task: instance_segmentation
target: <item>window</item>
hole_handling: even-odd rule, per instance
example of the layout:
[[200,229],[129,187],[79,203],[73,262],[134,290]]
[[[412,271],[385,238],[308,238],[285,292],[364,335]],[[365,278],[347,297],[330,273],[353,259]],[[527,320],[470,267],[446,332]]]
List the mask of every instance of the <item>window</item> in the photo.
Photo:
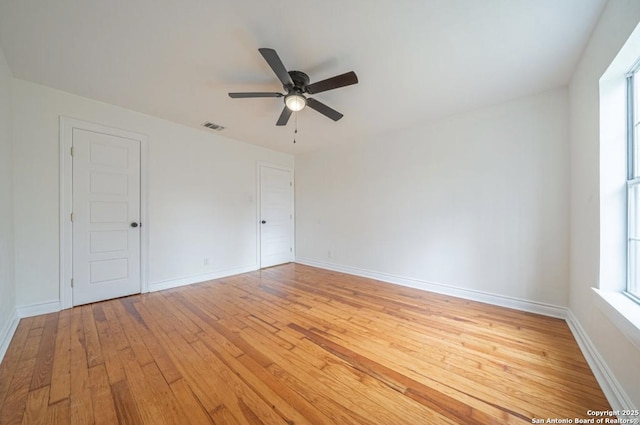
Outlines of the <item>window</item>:
[[627,76],[627,197],[628,201],[627,212],[627,294],[640,303],[640,139],[640,61],[632,69]]
[[[599,265],[598,288],[593,288],[595,305],[636,347],[640,348],[640,254],[640,140],[640,62],[639,58],[640,30],[639,25],[622,47],[599,80],[599,107],[600,111],[599,130],[599,205],[600,211],[599,220]],[[575,121],[576,128],[583,129],[583,123]]]

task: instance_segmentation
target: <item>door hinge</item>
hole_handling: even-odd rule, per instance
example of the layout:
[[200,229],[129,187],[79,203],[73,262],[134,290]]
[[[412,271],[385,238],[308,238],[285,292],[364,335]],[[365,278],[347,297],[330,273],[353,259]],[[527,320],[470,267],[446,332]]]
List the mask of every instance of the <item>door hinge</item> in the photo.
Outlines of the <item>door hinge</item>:
[[70,153],[72,157],[74,154],[74,150],[73,145],[70,149]]
[[71,278],[71,286],[73,289],[74,285],[74,280],[75,279]]
[[70,215],[70,219],[72,223],[74,219],[74,214],[73,211]]
[[292,187],[292,182],[290,180],[290,187]]
[[292,252],[292,247],[290,247],[290,252]]

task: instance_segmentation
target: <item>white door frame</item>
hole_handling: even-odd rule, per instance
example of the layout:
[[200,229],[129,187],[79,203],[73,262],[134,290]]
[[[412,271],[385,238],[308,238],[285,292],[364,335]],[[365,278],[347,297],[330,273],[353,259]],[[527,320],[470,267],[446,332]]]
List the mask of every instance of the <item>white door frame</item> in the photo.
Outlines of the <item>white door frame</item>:
[[262,161],[257,161],[256,166],[256,231],[257,238],[256,257],[257,269],[262,269],[261,260],[261,188],[261,172],[260,172],[262,166],[291,172],[292,181],[291,192],[291,210],[292,214],[291,227],[292,243],[291,261],[295,261],[295,241],[296,237],[295,232],[295,178],[294,169],[290,167],[271,163]]
[[139,141],[141,150],[140,179],[140,220],[142,224],[140,228],[140,237],[141,293],[149,292],[148,273],[148,221],[147,211],[148,157],[148,136],[64,116],[59,116],[59,172],[60,203],[59,226],[59,268],[59,293],[61,309],[71,308],[73,304],[71,283],[73,267],[72,225],[71,218],[73,199],[72,185],[73,179],[73,174],[71,150],[73,139],[73,132],[74,128],[127,138]]

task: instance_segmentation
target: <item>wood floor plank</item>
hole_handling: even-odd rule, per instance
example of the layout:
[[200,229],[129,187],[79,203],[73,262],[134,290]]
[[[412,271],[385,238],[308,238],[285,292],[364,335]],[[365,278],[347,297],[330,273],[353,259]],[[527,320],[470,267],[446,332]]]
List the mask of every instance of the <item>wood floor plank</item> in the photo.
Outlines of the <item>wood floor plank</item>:
[[0,425],[8,425],[21,424],[25,411],[30,384],[36,361],[35,357],[20,362],[16,373],[11,384],[11,389],[7,394],[0,410]]
[[[22,419],[22,424],[27,424],[48,425],[48,411],[49,389],[48,385],[43,387],[38,387],[30,391],[27,398],[24,415]],[[38,367],[37,362],[36,363],[36,367]]]
[[[381,335],[388,335],[391,333],[393,333],[393,330],[389,331],[391,332],[385,332],[384,329],[382,333],[381,331]],[[507,391],[505,391],[508,395],[516,390],[511,390]],[[479,383],[485,381],[484,379],[477,379],[477,380]],[[433,356],[437,358],[438,358],[442,357],[439,355],[437,356]],[[472,372],[475,370],[473,368],[469,370]],[[525,394],[523,394],[523,397],[529,397]],[[368,323],[372,322],[369,319]],[[426,358],[430,358],[432,356],[429,356]],[[486,376],[490,376],[492,375],[488,375]]]
[[[371,349],[372,352],[394,352],[393,358],[406,357],[405,363],[413,363],[412,356],[417,360],[421,357],[429,366],[429,376],[433,376],[438,370],[443,374],[448,375],[454,372],[468,381],[468,388],[474,387],[478,392],[483,386],[485,396],[490,396],[502,388],[501,392],[512,397],[517,397],[524,402],[528,402],[533,398],[546,397],[550,391],[562,397],[562,403],[568,403],[584,400],[584,390],[574,397],[570,397],[562,386],[557,387],[549,386],[542,382],[535,386],[525,387],[529,389],[526,393],[522,391],[523,381],[514,377],[512,373],[505,373],[504,367],[496,366],[489,360],[481,363],[459,350],[452,348],[441,350],[434,342],[425,344],[424,348],[413,346],[417,351],[398,350],[397,347],[412,347],[411,342],[404,339],[399,338],[390,331],[384,335],[394,335],[386,338],[384,343],[375,340],[362,342],[360,346],[375,344]],[[360,341],[364,338],[370,338],[369,332],[361,329],[357,334],[350,333],[345,337],[352,342]],[[380,330],[384,331],[384,325],[379,323],[375,326]],[[388,341],[396,341],[395,347],[385,343]],[[529,367],[534,363],[528,362]],[[549,363],[547,358],[544,363]]]
[[7,395],[10,390],[12,381],[18,370],[18,364],[28,336],[31,325],[32,318],[24,318],[26,319],[21,319],[5,355],[4,359],[0,365],[0,406],[4,405],[4,401]]
[[303,419],[294,420],[296,424],[309,422],[313,424],[333,424],[331,420],[321,412],[310,402],[288,387],[284,385],[265,368],[247,356],[236,357],[233,353],[226,350],[226,344],[220,344],[219,341],[225,338],[215,332],[201,333],[199,337],[209,350],[220,358],[231,370],[235,370],[240,378],[245,382],[264,400],[273,403],[274,409],[281,412],[282,417],[295,417],[299,414]]
[[15,347],[20,351],[19,360],[16,365],[16,371],[12,378],[10,386],[0,409],[0,425],[16,424],[20,424],[25,411],[31,381],[33,376],[36,363],[36,357],[40,344],[42,332],[33,332],[34,329],[41,329],[44,324],[44,317],[39,318],[33,318],[25,322],[29,327],[24,343],[23,347]]
[[[425,421],[437,423],[450,423],[438,411],[434,414],[416,406],[401,395],[403,388],[388,386],[363,386],[361,376],[351,380],[350,385],[346,383],[349,379],[348,373],[352,373],[354,367],[326,350],[315,356],[311,351],[282,351],[268,338],[253,330],[246,330],[251,343],[258,346],[261,351],[270,352],[281,372],[285,371],[292,376],[309,376],[302,381],[315,383],[310,389],[317,390],[323,394],[327,394],[354,415],[358,415],[358,422],[366,418],[373,423],[381,422],[386,423],[392,422],[392,418],[401,413],[407,422],[418,423]],[[380,405],[377,395],[384,391],[394,402],[387,405]],[[331,364],[345,372],[345,376],[336,376],[328,371]],[[322,410],[325,414],[334,409],[328,406],[323,406]],[[270,370],[277,370],[275,366]]]
[[0,369],[0,424],[263,424],[348,424],[359,425],[421,423],[454,424],[530,424],[533,418],[583,418],[586,411],[611,409],[564,320],[556,319],[295,264],[290,264],[166,291],[126,297],[21,320]]
[[112,398],[113,398],[119,425],[120,424],[135,425],[142,425],[144,423],[138,410],[138,407],[134,400],[130,389],[126,380],[121,380],[111,386]]
[[[447,420],[442,415],[425,409],[403,395],[400,389],[369,380],[367,375],[359,371],[341,359],[324,350],[310,350],[306,339],[301,341],[295,349],[282,353],[283,358],[276,360],[280,373],[285,372],[293,376],[299,376],[303,373],[308,373],[310,377],[303,382],[314,382],[313,388],[324,394],[329,394],[342,405],[353,413],[359,415],[360,419],[367,418],[373,423],[393,423],[394,418],[403,417],[407,423],[455,423]],[[251,342],[259,344],[261,350],[278,350],[277,346],[267,339],[260,340],[260,334],[254,333]],[[335,409],[324,405],[321,410],[326,414]],[[279,370],[272,366],[271,371]],[[388,403],[379,403],[383,399]]]
[[131,393],[134,400],[143,423],[163,425],[167,424],[166,419],[161,413],[160,405],[156,399],[152,390],[147,382],[141,367],[132,349],[130,347],[120,352],[122,359],[123,365]]
[[201,330],[191,317],[174,308],[173,303],[174,297],[170,294],[165,296],[157,297],[156,301],[162,305],[165,309],[165,311],[170,311],[175,326],[180,329],[181,335],[189,342],[193,342],[197,340],[195,334],[201,331]]
[[87,365],[89,369],[97,365],[104,363],[102,348],[100,343],[92,307],[91,305],[86,305],[81,307],[82,311],[82,320],[84,328],[85,342],[87,357]]
[[[183,377],[182,376],[158,339],[149,329],[140,330],[140,335],[149,352],[152,353],[153,362],[157,365],[167,383],[169,384]],[[139,310],[143,307],[139,305],[135,308]]]
[[228,338],[233,340],[236,345],[242,348],[245,354],[240,358],[241,362],[247,356],[265,368],[273,375],[283,380],[306,399],[312,401],[319,410],[332,419],[334,423],[377,423],[367,420],[367,411],[350,411],[345,407],[345,403],[355,408],[360,409],[358,405],[352,403],[348,394],[336,392],[331,385],[319,379],[314,369],[307,364],[292,362],[287,349],[279,353],[277,345],[267,338],[263,340],[259,333],[250,331],[243,333],[244,337],[234,337],[230,330],[220,327],[216,329]]
[[50,405],[47,414],[47,425],[67,425],[71,422],[70,415],[70,402],[69,397],[54,404]]
[[88,354],[86,350],[84,328],[82,320],[82,308],[75,308],[72,312],[70,330],[71,334],[70,347],[70,416],[72,425],[78,424],[79,425],[85,424],[90,425],[94,425],[94,413],[91,394],[87,358]]
[[176,399],[164,377],[155,362],[144,364],[142,368],[147,384],[159,406],[161,413],[167,424],[172,425],[179,425],[184,423],[185,412],[179,401]]
[[150,311],[147,304],[140,306],[141,316],[146,320],[150,327],[156,334],[161,344],[167,348],[167,354],[176,367],[183,380],[187,383],[193,393],[206,412],[210,412],[214,410],[222,404],[221,400],[214,391],[216,387],[216,382],[214,377],[205,375],[199,368],[199,356],[195,353],[186,340],[175,329],[168,333],[163,331],[159,321],[153,320],[158,316]]
[[193,393],[188,384],[182,379],[178,379],[169,385],[174,396],[184,410],[186,421],[183,423],[198,424],[214,424],[213,420],[209,414]]
[[[211,369],[225,384],[226,389],[220,393],[223,403],[241,423],[251,424],[256,422],[255,418],[259,418],[264,423],[288,423],[295,422],[289,417],[282,417],[274,410],[273,405],[269,405],[243,381],[237,377],[233,371],[210,351],[202,341],[197,341],[191,344],[194,349]],[[300,416],[296,415],[301,420],[303,425],[309,423]]]
[[115,307],[117,304],[117,300],[113,300],[110,302],[101,303],[103,312],[107,320],[106,321],[109,331],[109,337],[113,342],[113,346],[114,350],[122,350],[129,347],[129,343],[118,319],[115,311]]
[[[126,379],[122,365],[118,353],[118,347],[126,345],[118,338],[113,338],[114,326],[110,326],[109,321],[104,311],[111,308],[107,303],[101,303],[94,306],[94,317],[96,324],[96,328],[104,359],[104,362],[110,384],[112,385]],[[111,312],[110,317],[115,317]],[[95,312],[98,311],[97,316]]]
[[122,299],[120,303],[113,303],[114,309],[116,313],[122,329],[130,347],[140,365],[143,365],[154,361],[152,356],[140,335],[139,329],[147,327],[141,324],[142,319],[134,306],[132,300],[123,301]]
[[[403,375],[419,381],[427,380],[432,383],[447,382],[457,388],[463,395],[473,391],[477,398],[484,401],[485,408],[490,410],[494,404],[492,400],[496,397],[509,404],[520,405],[522,410],[518,414],[530,417],[535,410],[535,403],[531,403],[532,395],[522,394],[518,387],[508,388],[502,380],[496,380],[490,374],[478,375],[476,371],[476,365],[467,369],[462,369],[457,366],[451,367],[430,362],[429,366],[423,369],[423,373],[417,373],[402,366],[404,364],[413,364],[415,359],[402,352],[389,350],[386,345],[382,345],[372,340],[365,340],[353,334],[344,335],[336,334],[336,338],[329,338],[337,342],[337,346],[345,346],[349,343],[355,343],[359,348],[359,353],[370,359],[376,359],[375,361],[388,365]],[[519,400],[517,395],[521,395]]]
[[47,319],[46,315],[41,315],[37,316],[34,316],[33,319],[31,329],[32,331],[37,330],[43,330],[45,324]]
[[[479,424],[490,423],[495,419],[477,410],[473,410],[471,406],[435,388],[402,374],[397,371],[330,340],[315,332],[300,327],[291,323],[291,327],[304,334],[307,338],[348,363],[353,367],[375,378],[390,387],[407,395],[422,404],[446,417],[455,421],[471,424]],[[527,418],[514,410],[504,412],[510,415],[525,419]]]
[[[39,388],[50,385],[53,369],[53,358],[55,347],[55,342],[58,329],[58,313],[52,313],[45,316],[46,320],[43,330],[42,339],[40,344],[34,371],[30,387],[32,391]],[[49,395],[49,391],[47,391],[47,396]]]
[[94,421],[96,425],[107,425],[114,424],[118,421],[107,372],[104,363],[93,366],[89,370],[89,378],[91,390],[91,397],[94,415]]
[[21,355],[21,361],[32,359],[36,359],[38,354],[41,340],[42,340],[43,328],[37,328],[35,333],[33,328],[30,330],[29,335],[25,344],[24,349]]
[[54,346],[54,351],[51,382],[50,385],[50,397],[49,404],[53,405],[69,397],[70,393],[70,347],[71,335],[70,331],[71,315],[71,310],[61,311],[58,317],[57,331]]

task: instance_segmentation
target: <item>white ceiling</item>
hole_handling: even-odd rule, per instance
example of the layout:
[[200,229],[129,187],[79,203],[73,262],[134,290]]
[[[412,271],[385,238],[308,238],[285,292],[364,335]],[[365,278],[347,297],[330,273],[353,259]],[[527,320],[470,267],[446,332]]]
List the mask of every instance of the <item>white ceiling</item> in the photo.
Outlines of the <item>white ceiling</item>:
[[[194,127],[209,120],[227,127],[221,135],[291,153],[307,152],[329,144],[363,140],[374,134],[393,131],[413,124],[566,85],[606,0],[301,0],[293,1],[151,0],[0,0],[0,39],[12,73],[16,77]],[[283,98],[229,99],[228,91],[283,91],[279,81],[259,53],[258,47],[275,48],[288,70],[303,70],[314,82],[352,70],[358,74],[360,84],[312,96],[346,115],[336,123],[308,108],[298,113],[298,143],[293,145],[294,115],[286,128],[274,126],[283,107]]]

